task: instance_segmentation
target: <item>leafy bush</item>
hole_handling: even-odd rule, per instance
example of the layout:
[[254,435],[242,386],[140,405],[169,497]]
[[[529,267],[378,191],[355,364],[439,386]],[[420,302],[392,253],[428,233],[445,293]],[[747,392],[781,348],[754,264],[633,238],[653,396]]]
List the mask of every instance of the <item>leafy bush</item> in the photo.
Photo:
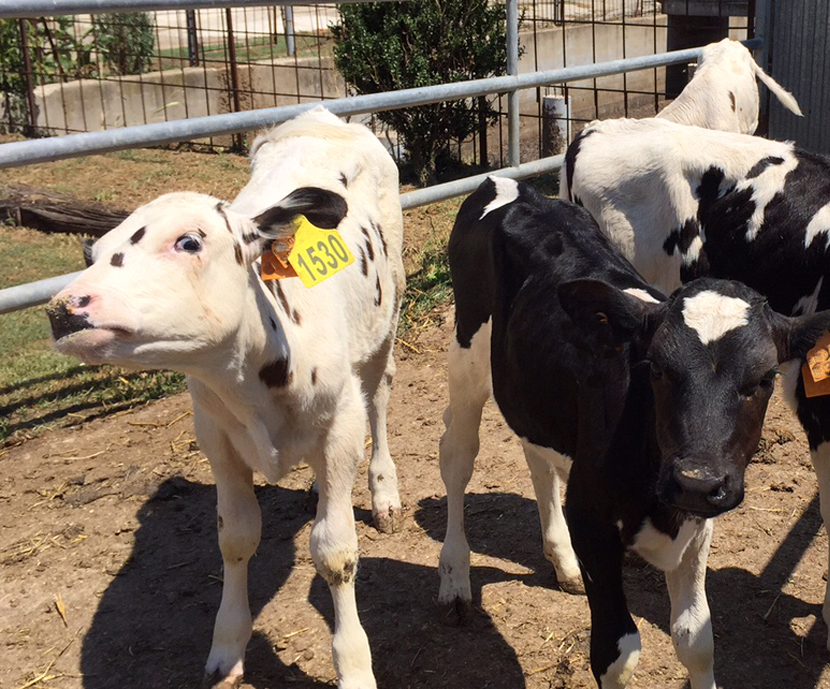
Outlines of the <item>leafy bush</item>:
[[153,24],[149,13],[133,13],[131,14],[99,14],[94,16],[92,29],[95,39],[95,44],[108,68],[112,73],[121,75],[134,74],[148,71],[153,55],[155,43]]
[[[501,75],[506,71],[505,19],[503,6],[483,0],[421,0],[417,2],[394,2],[339,5],[340,25],[330,27],[335,39],[334,54],[336,66],[350,86],[358,93],[372,93]],[[422,183],[434,180],[439,154],[448,150],[450,141],[467,138],[478,126],[479,108],[475,99],[378,112],[379,119],[395,129],[407,151],[409,160]],[[495,122],[496,114],[489,101],[483,115],[490,122]]]

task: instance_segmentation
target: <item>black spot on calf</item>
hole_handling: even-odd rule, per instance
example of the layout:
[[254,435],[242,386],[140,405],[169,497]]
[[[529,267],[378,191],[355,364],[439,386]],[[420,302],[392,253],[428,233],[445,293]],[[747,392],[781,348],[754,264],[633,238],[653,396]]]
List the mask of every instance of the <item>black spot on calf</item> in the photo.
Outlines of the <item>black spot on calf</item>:
[[244,266],[244,260],[241,247],[238,242],[234,241],[234,252],[236,261],[240,266]]
[[360,259],[361,271],[364,276],[368,276],[368,268],[366,254],[363,247],[359,247],[360,253]]
[[146,227],[142,227],[133,234],[130,239],[130,244],[136,244],[142,239],[146,232]]
[[379,274],[376,279],[376,286],[377,294],[375,300],[375,305],[378,306],[382,303],[382,291],[379,276]]
[[259,373],[259,377],[261,381],[271,388],[287,386],[291,379],[291,375],[287,359],[278,359],[263,366]]
[[734,93],[730,91],[729,93],[729,97],[732,111],[736,113],[736,98]]
[[115,267],[122,267],[123,265],[124,254],[119,252],[114,254],[111,259],[110,264]]
[[317,369],[316,367],[311,370],[311,381],[312,385],[316,385],[317,379]]
[[342,183],[344,187],[348,187],[348,182],[347,178],[345,174],[341,172],[339,176],[339,179],[341,183]]
[[746,179],[752,179],[759,176],[760,174],[770,166],[782,164],[785,159],[775,156],[769,156],[758,161],[746,174]]

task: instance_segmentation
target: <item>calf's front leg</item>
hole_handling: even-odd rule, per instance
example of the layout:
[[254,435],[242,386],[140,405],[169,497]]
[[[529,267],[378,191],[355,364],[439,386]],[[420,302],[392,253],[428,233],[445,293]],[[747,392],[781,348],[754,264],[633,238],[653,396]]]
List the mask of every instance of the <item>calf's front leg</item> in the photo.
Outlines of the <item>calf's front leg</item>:
[[352,502],[352,492],[358,461],[362,457],[366,417],[357,384],[353,384],[340,400],[340,407],[325,440],[322,457],[308,458],[318,478],[319,496],[316,519],[311,532],[310,545],[311,555],[317,570],[329,586],[334,606],[335,627],[332,643],[333,659],[340,689],[377,689],[371,665],[371,654],[367,637],[359,619],[355,594],[355,581],[358,559],[358,547]]
[[218,689],[229,689],[240,684],[243,678],[245,649],[253,631],[248,598],[248,563],[258,547],[261,534],[261,513],[253,488],[253,473],[236,452],[227,436],[209,419],[204,418],[195,407],[194,414],[198,442],[208,455],[217,486],[217,511],[218,539],[223,561],[223,583],[220,607],[216,617],[212,645],[205,669],[206,683]]
[[685,550],[679,566],[675,570],[665,573],[671,604],[671,634],[674,647],[679,659],[689,672],[691,689],[716,689],[713,671],[713,661],[714,645],[710,614],[705,589],[706,564],[713,531],[712,520],[705,520]]
[[622,689],[628,684],[638,664],[641,646],[639,632],[628,611],[623,587],[622,566],[624,548],[615,525],[600,518],[591,511],[579,509],[580,498],[575,495],[572,477],[566,510],[573,546],[579,561],[591,614],[590,660],[593,673],[600,689]]

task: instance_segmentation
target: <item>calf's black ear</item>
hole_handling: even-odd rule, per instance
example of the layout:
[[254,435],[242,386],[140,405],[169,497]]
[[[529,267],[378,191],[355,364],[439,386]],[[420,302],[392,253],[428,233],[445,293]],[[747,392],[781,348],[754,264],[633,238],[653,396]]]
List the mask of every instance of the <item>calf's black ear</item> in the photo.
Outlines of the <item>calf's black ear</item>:
[[778,354],[779,363],[795,359],[804,359],[809,350],[813,348],[820,337],[830,329],[830,310],[821,311],[814,314],[795,317],[788,317],[780,314],[766,307],[771,324],[772,331]]
[[562,307],[589,343],[602,349],[617,348],[625,343],[636,342],[646,348],[659,320],[659,315],[664,312],[664,303],[648,303],[605,282],[589,279],[580,279],[559,284],[558,295]]
[[293,220],[299,215],[305,215],[312,224],[323,229],[335,229],[348,212],[347,203],[341,195],[331,191],[315,187],[303,187],[293,191],[275,205],[256,216],[253,220],[263,237],[278,239],[290,236],[293,230]]
[[90,267],[94,261],[92,253],[92,249],[95,242],[95,240],[89,239],[83,239],[82,242],[82,248],[83,252],[84,260],[86,267]]

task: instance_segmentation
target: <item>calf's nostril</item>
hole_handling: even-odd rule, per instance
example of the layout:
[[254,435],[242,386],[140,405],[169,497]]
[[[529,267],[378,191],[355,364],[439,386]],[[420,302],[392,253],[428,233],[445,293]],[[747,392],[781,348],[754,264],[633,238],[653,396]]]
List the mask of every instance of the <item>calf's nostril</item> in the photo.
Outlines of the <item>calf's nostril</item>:
[[87,295],[79,297],[73,298],[74,305],[78,308],[84,308],[89,305],[90,301],[91,301],[91,297]]

